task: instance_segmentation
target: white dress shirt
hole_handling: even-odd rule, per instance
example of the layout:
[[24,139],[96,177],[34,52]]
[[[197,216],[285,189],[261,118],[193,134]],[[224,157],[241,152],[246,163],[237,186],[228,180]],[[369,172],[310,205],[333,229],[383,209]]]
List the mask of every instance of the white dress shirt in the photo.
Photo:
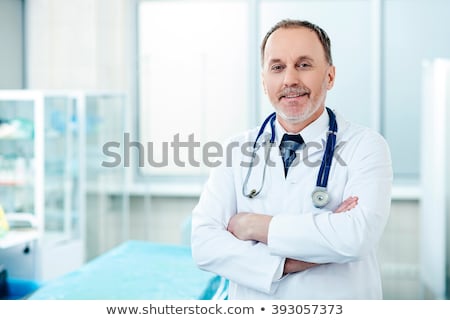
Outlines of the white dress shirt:
[[[391,195],[392,169],[389,148],[383,137],[373,130],[350,123],[337,114],[338,131],[335,151],[327,187],[331,200],[323,209],[315,208],[311,199],[323,155],[329,123],[329,115],[324,111],[319,118],[300,132],[305,143],[297,153],[297,157],[285,178],[283,165],[278,146],[285,131],[276,120],[276,143],[271,149],[261,193],[253,199],[243,196],[242,189],[249,168],[251,149],[259,128],[248,131],[232,139],[228,145],[228,154],[222,160],[222,165],[212,170],[198,203],[193,212],[192,235],[192,250],[194,259],[200,268],[216,273],[230,280],[229,299],[382,299],[382,292],[380,275],[376,254],[377,246],[389,216]],[[269,228],[267,245],[256,241],[241,241],[227,231],[228,220],[237,212],[254,212],[273,216]],[[257,150],[257,156],[248,182],[247,191],[260,189],[264,167],[265,147]],[[321,264],[304,271],[282,276],[285,257]],[[355,208],[342,213],[333,213],[340,203],[351,196],[357,196],[360,200]],[[268,124],[260,141],[269,141],[271,129]]]

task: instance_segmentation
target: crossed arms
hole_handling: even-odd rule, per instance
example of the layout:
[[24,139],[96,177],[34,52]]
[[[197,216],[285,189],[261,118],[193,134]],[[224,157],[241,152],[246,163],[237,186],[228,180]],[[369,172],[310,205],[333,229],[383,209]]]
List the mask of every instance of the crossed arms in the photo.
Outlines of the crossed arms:
[[[268,240],[268,236],[269,226],[273,216],[256,213],[240,212],[233,216],[232,216],[228,224],[227,230],[237,238],[241,240],[252,240],[267,244]],[[320,264],[287,258],[284,265],[283,275],[302,271],[318,265]],[[335,214],[344,212],[355,208],[358,203],[358,197],[349,197],[340,204],[334,212]]]

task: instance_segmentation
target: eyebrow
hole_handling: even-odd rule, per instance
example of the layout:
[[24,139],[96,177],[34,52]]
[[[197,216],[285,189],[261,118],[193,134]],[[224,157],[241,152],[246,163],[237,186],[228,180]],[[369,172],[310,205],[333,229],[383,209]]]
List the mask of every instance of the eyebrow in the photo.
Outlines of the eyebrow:
[[[304,60],[307,60],[313,62],[314,60],[313,58],[307,55],[302,55],[304,56],[299,56],[296,60],[296,62]],[[268,61],[268,64],[278,63],[280,62],[284,62],[280,59],[278,58],[273,58]]]
[[302,56],[298,57],[297,61],[306,60],[311,61],[311,62],[315,61],[312,57],[305,55],[306,56]]

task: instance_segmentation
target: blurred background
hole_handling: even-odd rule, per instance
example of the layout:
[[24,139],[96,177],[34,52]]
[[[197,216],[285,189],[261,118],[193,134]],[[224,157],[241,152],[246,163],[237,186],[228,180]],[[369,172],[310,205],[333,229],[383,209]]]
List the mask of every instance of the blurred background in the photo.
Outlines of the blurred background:
[[[218,141],[259,124],[272,110],[261,88],[259,46],[264,35],[272,25],[284,18],[308,20],[321,26],[331,38],[333,60],[336,67],[336,86],[328,93],[327,104],[350,120],[377,129],[387,140],[391,149],[394,171],[394,183],[391,214],[379,250],[385,299],[445,299],[450,297],[449,235],[450,193],[450,130],[446,124],[450,119],[450,2],[443,0],[309,0],[288,1],[254,0],[209,1],[171,0],[0,0],[0,205],[9,218],[9,232],[0,237],[0,261],[13,276],[27,279],[50,280],[75,269],[123,242],[132,239],[161,243],[189,245],[189,219],[210,170],[202,160],[201,147],[190,156],[182,149],[179,155],[186,165],[176,165],[170,144],[177,135],[180,141],[188,141],[190,135],[201,144]],[[158,166],[164,159],[164,143],[168,143],[168,164]]]

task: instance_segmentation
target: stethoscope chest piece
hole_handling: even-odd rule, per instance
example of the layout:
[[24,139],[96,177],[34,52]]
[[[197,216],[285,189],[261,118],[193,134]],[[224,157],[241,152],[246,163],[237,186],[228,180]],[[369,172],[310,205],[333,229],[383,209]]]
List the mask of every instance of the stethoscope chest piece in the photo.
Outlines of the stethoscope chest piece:
[[325,187],[316,187],[312,193],[312,199],[313,205],[317,208],[322,208],[328,204],[330,199],[329,200],[329,195]]

